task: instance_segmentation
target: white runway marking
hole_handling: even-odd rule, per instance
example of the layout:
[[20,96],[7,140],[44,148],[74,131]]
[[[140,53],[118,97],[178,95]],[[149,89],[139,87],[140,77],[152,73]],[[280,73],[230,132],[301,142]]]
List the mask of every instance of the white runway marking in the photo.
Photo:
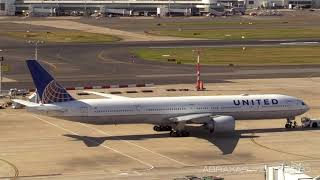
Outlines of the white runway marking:
[[[134,160],[137,161],[142,164],[148,167],[149,168],[145,170],[150,170],[154,169],[154,166],[141,160],[134,157],[121,152],[117,150],[102,144],[99,146],[106,148],[104,149],[108,149],[114,151],[114,152],[126,157]],[[53,126],[64,131],[71,133],[74,135],[80,136],[79,134],[70,130],[53,123],[52,123],[37,116],[33,115],[30,116],[33,116],[35,118]],[[89,141],[93,143],[98,144],[98,143],[89,139],[86,139]]]
[[1,78],[3,78],[2,81],[3,82],[17,82],[17,80],[9,78],[3,77]]
[[[184,166],[192,166],[176,160],[162,154],[158,153],[146,148],[131,142],[126,140],[124,140],[120,138],[115,138],[121,141],[125,142],[129,144],[137,147],[144,150],[159,156],[161,157],[169,160]],[[82,123],[80,123],[81,125],[94,130],[102,134],[112,137],[114,135],[105,132],[96,128],[92,127]]]
[[320,42],[289,42],[287,43],[280,43],[280,45],[304,45],[313,44],[317,44]]
[[[274,42],[278,42],[289,41],[287,40],[278,40],[274,39],[276,40],[268,39],[270,40],[266,39],[264,40],[258,40],[261,42],[271,42],[269,41]],[[291,41],[293,41],[292,39]]]
[[[274,47],[284,45],[309,45],[318,44],[320,43],[315,41],[305,42],[285,42],[288,40],[262,40],[259,42],[266,42],[271,41],[276,43],[272,44],[240,44],[214,45],[197,45],[171,46],[152,46],[147,48],[152,49],[161,49],[178,48],[182,48],[180,49],[187,48],[198,48],[196,47],[203,48],[212,48],[227,47],[231,47],[229,48],[236,47],[244,47],[242,46],[249,47]],[[280,43],[277,43],[278,42]]]
[[180,49],[187,48],[198,48],[196,47],[203,48],[214,48],[231,47],[229,48],[236,47],[244,47],[242,46],[249,47],[269,47],[278,46],[282,44],[257,44],[253,45],[247,44],[236,44],[234,45],[193,45],[177,46],[152,46],[147,48],[152,49],[161,49],[178,48],[182,48]]
[[[314,68],[294,69],[289,69],[285,68],[287,69],[274,69],[254,70],[238,70],[231,72],[211,73],[203,73],[200,75],[205,76],[211,76],[230,75],[252,75],[271,74],[280,74],[295,73],[299,72],[308,73],[315,73],[319,72],[319,69],[318,68]],[[195,75],[193,74],[188,74],[184,73],[186,74],[144,74],[136,75],[137,78],[146,78],[165,77],[192,77]]]

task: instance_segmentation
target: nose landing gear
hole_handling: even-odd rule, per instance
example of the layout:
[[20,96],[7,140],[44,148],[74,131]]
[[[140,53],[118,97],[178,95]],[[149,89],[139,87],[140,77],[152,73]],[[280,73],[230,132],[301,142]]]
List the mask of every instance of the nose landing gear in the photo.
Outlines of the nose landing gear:
[[285,128],[289,129],[290,128],[296,128],[297,126],[297,121],[296,123],[295,118],[287,118],[287,123],[285,124]]

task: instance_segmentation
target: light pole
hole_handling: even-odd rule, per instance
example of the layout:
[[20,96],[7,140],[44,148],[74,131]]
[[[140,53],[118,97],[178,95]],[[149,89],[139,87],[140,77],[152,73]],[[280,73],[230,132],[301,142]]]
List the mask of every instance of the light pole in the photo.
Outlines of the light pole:
[[171,0],[169,0],[168,3],[168,11],[170,17],[171,15]]
[[33,41],[29,40],[28,43],[33,45],[34,43],[35,47],[35,60],[38,60],[38,48],[39,44],[43,44],[45,42],[43,41],[38,40],[34,41]]
[[84,16],[87,16],[87,0],[85,0],[84,3]]
[[[0,58],[0,95],[2,95],[2,62],[4,61],[4,57],[2,55]],[[3,51],[1,50],[0,50],[1,53]]]

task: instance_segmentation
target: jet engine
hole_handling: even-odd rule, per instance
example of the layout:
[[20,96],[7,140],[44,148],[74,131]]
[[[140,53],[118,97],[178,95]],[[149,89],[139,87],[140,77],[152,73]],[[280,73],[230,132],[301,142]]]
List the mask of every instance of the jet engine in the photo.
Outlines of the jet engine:
[[235,119],[231,116],[214,116],[210,121],[205,124],[205,127],[211,131],[209,132],[218,133],[224,133],[233,132],[235,129]]

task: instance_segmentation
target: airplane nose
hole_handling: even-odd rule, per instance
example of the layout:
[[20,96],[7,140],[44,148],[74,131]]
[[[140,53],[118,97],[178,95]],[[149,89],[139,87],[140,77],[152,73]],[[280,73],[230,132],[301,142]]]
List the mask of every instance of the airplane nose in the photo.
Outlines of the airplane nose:
[[304,106],[304,110],[306,113],[309,109],[310,111],[310,107],[307,105]]

